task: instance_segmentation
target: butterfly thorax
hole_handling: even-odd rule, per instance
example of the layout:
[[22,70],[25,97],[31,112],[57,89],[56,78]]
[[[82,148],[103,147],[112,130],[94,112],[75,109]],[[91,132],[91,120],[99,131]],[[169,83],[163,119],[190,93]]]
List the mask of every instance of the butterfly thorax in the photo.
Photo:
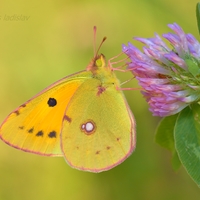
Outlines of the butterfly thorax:
[[107,87],[112,87],[110,86],[117,88],[120,86],[119,80],[117,78],[114,72],[113,73],[113,69],[110,65],[106,65],[105,57],[102,53],[101,55],[96,56],[87,67],[87,71],[91,71],[93,76],[93,78],[99,79],[102,85],[102,86]]

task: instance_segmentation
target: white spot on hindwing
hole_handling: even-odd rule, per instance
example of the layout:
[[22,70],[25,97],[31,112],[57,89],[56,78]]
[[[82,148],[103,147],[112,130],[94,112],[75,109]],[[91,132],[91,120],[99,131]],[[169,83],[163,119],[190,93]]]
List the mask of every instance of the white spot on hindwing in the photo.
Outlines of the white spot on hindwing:
[[80,128],[81,126],[81,131],[85,133],[86,135],[90,135],[94,133],[96,130],[96,126],[95,122],[91,120],[88,120],[82,124],[81,124]]
[[90,132],[94,129],[94,125],[90,122],[86,123],[86,129],[85,127],[86,131]]
[[81,129],[85,129],[85,124],[82,124]]

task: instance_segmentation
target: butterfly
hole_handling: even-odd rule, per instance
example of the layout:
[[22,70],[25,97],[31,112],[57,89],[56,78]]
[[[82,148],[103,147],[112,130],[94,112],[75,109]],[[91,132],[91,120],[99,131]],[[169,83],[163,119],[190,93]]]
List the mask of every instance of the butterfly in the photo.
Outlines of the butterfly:
[[11,146],[24,151],[46,156],[63,156],[68,164],[72,167],[80,170],[94,172],[100,172],[108,170],[116,166],[122,162],[132,153],[135,148],[136,141],[135,128],[135,121],[132,113],[120,87],[120,83],[115,74],[111,64],[107,65],[103,54],[98,55],[96,54],[85,70],[68,76],[54,83],[26,102],[9,114],[0,127],[0,138],[6,143]]

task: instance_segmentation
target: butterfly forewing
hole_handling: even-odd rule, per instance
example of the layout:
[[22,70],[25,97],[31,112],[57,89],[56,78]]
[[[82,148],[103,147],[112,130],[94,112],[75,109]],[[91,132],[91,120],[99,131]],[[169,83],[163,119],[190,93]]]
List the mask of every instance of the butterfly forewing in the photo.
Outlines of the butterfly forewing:
[[67,77],[53,84],[37,95],[26,103],[21,106],[9,115],[3,123],[0,128],[0,138],[10,145],[25,151],[36,153],[44,155],[62,155],[60,144],[60,133],[62,125],[62,121],[64,114],[66,108],[71,98],[80,85],[83,83],[86,77],[85,72],[80,72],[80,73]]

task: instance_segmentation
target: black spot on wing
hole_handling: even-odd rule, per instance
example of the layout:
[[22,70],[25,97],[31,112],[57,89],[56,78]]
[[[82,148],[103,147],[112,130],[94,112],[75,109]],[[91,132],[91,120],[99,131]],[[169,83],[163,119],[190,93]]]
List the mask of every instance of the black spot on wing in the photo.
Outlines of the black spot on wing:
[[29,129],[28,132],[29,133],[33,133],[34,129],[34,127],[33,127]]
[[39,132],[35,135],[38,136],[43,136],[44,134],[42,130],[38,131]]
[[49,98],[48,102],[46,103],[50,106],[48,107],[53,107],[57,105],[57,102],[55,98]]
[[48,135],[49,138],[56,138],[56,132],[55,131],[51,131]]

